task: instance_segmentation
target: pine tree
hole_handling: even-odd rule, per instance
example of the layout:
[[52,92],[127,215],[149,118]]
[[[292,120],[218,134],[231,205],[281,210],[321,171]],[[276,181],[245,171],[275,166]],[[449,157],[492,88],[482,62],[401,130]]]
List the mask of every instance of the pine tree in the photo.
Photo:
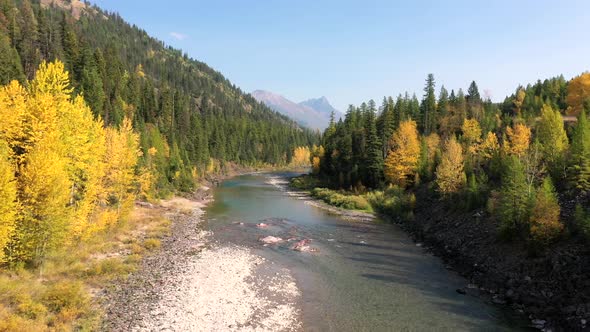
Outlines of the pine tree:
[[582,111],[578,117],[578,121],[573,131],[571,151],[570,170],[572,184],[579,190],[586,193],[590,191],[590,126],[585,111]]
[[425,93],[421,105],[421,127],[425,135],[427,135],[436,130],[437,117],[436,112],[435,82],[433,74],[428,74],[424,91]]
[[539,140],[541,144],[541,151],[547,161],[552,172],[557,177],[561,177],[557,173],[564,168],[565,159],[564,159],[569,143],[564,127],[562,116],[557,110],[554,111],[549,105],[545,104],[541,110],[541,118],[538,125],[537,134]]
[[369,107],[367,111],[365,127],[367,132],[366,136],[367,156],[366,161],[367,173],[366,184],[371,187],[376,187],[382,179],[383,167],[383,157],[382,153],[381,142],[377,134],[375,119],[375,111],[373,107]]
[[0,84],[4,85],[8,83],[13,80],[16,80],[24,84],[25,79],[24,72],[21,63],[21,59],[16,49],[11,46],[9,40],[6,36],[0,35]]
[[502,184],[500,196],[500,208],[499,212],[501,223],[500,231],[507,236],[513,236],[524,230],[524,223],[527,217],[528,210],[527,207],[529,200],[528,189],[523,166],[519,159],[515,156],[509,156],[505,161],[505,170],[502,179]]

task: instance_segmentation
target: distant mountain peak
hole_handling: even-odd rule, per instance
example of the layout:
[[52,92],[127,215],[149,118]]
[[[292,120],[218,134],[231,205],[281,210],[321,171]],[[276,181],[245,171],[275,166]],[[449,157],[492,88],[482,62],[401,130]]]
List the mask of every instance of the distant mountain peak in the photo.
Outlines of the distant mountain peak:
[[318,98],[310,99],[300,103],[296,103],[288,99],[281,95],[265,90],[255,90],[250,94],[258,101],[265,104],[272,109],[293,119],[302,125],[310,128],[323,130],[328,126],[332,110],[339,114],[339,112],[332,107],[325,96]]
[[317,111],[321,113],[323,113],[329,115],[333,112],[336,114],[336,118],[339,118],[341,113],[333,107],[325,96],[320,96],[322,97],[309,99],[298,104],[312,108]]

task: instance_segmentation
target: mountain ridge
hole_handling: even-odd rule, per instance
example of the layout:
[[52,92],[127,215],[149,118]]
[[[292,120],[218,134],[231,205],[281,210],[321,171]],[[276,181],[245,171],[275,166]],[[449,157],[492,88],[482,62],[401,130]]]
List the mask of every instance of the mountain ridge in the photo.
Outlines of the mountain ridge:
[[317,98],[313,98],[297,103],[288,99],[282,95],[266,90],[259,89],[251,92],[251,96],[260,102],[277,112],[287,116],[294,120],[301,125],[317,130],[323,130],[328,126],[332,112],[335,112],[337,118],[341,117],[341,113],[333,107],[325,96]]

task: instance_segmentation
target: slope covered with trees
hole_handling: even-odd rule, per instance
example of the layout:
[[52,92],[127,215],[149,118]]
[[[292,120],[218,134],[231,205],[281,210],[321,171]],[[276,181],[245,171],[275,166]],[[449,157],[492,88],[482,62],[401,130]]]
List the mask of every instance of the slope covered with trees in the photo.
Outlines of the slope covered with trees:
[[[176,191],[191,191],[196,183],[209,175],[223,172],[234,165],[243,167],[280,166],[309,160],[309,146],[318,141],[319,134],[304,128],[257,102],[211,68],[148,36],[145,31],[126,23],[118,16],[77,1],[0,0],[0,330],[92,330],[97,328],[100,316],[90,301],[90,288],[101,287],[112,278],[127,275],[137,264],[141,252],[159,246],[158,234],[165,234],[168,225],[155,214],[139,221],[129,216],[135,200],[167,196]],[[99,257],[110,246],[128,247],[120,257]]]
[[[590,212],[588,179],[590,140],[587,114],[590,109],[590,73],[586,72],[567,82],[562,76],[516,89],[503,103],[494,103],[480,95],[477,84],[472,81],[466,93],[441,87],[437,96],[434,75],[428,75],[422,100],[408,94],[384,98],[380,109],[372,100],[357,107],[350,106],[344,120],[331,123],[324,133],[322,147],[311,154],[320,182],[349,195],[363,195],[379,211],[396,219],[412,221],[407,225],[423,237],[430,236],[435,244],[445,239],[443,254],[448,256],[452,248],[466,254],[459,257],[464,261],[474,258],[475,267],[490,257],[473,250],[491,250],[496,255],[512,255],[511,267],[523,273],[541,272],[539,287],[522,288],[532,292],[552,292],[535,303],[549,306],[536,312],[562,318],[568,316],[558,308],[586,301],[590,289],[586,288],[581,265],[562,263],[559,268],[547,269],[554,262],[563,260],[565,255],[576,256],[578,260],[588,261],[590,257],[588,250]],[[465,220],[465,233],[457,233],[458,220]],[[492,268],[505,266],[506,262],[498,256],[498,262],[490,263]],[[473,223],[470,216],[485,217],[486,223]],[[562,271],[570,271],[569,278],[562,280]],[[562,302],[560,296],[576,298]],[[511,243],[502,249],[498,243]],[[425,228],[416,230],[421,223]],[[508,275],[515,271],[502,271]],[[574,288],[576,293],[567,293]]]
[[277,165],[289,163],[295,147],[309,145],[317,139],[317,134],[300,127],[287,118],[274,112],[237,88],[218,72],[151,37],[144,31],[128,24],[117,14],[108,13],[79,1],[59,1],[2,0],[0,4],[0,83],[6,84],[13,79],[25,84],[27,79],[32,79],[39,64],[43,61],[61,60],[70,76],[74,95],[82,95],[96,118],[100,117],[106,126],[119,127],[127,117],[140,135],[140,146],[143,153],[138,165],[148,168],[155,177],[156,189],[163,193],[176,189],[190,190],[195,178],[220,169],[227,162],[251,166],[266,164]]

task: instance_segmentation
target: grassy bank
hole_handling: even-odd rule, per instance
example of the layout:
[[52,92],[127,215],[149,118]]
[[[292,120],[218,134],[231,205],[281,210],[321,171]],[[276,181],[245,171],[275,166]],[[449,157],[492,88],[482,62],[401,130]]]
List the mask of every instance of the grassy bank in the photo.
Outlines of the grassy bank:
[[49,331],[96,330],[99,326],[102,315],[98,295],[105,288],[119,279],[124,279],[139,266],[142,256],[160,247],[160,239],[168,233],[170,222],[163,214],[166,209],[137,206],[125,222],[88,240],[54,252],[37,270],[21,268],[0,271],[0,331]]
[[405,220],[413,220],[413,210],[415,205],[416,199],[413,193],[408,193],[398,187],[390,187],[384,190],[378,191],[355,192],[343,190],[334,190],[326,188],[327,184],[319,178],[311,175],[304,175],[292,178],[290,183],[292,187],[309,192],[311,196],[335,207],[366,212],[375,212],[390,216],[395,216]]

